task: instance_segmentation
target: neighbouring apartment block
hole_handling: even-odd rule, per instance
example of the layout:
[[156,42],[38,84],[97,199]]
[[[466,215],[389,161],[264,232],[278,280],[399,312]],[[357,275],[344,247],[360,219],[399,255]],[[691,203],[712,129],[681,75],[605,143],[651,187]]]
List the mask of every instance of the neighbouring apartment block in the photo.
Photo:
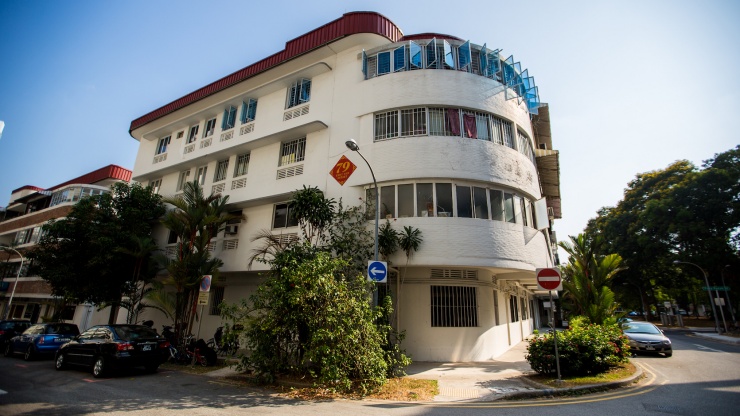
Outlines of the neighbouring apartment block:
[[[397,230],[409,225],[423,231],[423,245],[407,262],[403,253],[391,257],[392,272],[387,283],[398,307],[398,328],[407,332],[404,347],[417,361],[477,361],[497,357],[534,331],[544,312],[537,298],[535,268],[557,265],[556,242],[550,225],[560,216],[559,161],[551,141],[548,105],[540,102],[534,79],[514,60],[493,47],[438,33],[406,35],[386,17],[372,12],[354,12],[287,42],[285,49],[138,118],[131,123],[130,133],[140,143],[132,178],[168,197],[179,194],[185,182],[196,180],[209,192],[228,195],[231,211],[242,213],[244,220],[229,225],[210,248],[222,260],[221,279],[215,282],[202,324],[201,338],[221,325],[216,305],[221,301],[236,302],[251,295],[263,278],[264,264],[248,268],[248,260],[257,244],[252,239],[265,229],[287,240],[298,236],[298,228],[290,213],[290,193],[305,186],[319,187],[327,196],[351,204],[374,195],[372,175],[361,158],[344,145],[349,138],[355,139],[378,179],[382,222],[389,218]],[[342,186],[329,173],[343,155],[358,167]],[[154,235],[165,252],[173,253],[175,242],[162,227]],[[405,268],[401,282],[395,270]]]
[[[114,165],[109,165],[47,189],[34,186],[24,186],[13,191],[5,211],[0,213],[0,246],[10,247],[14,250],[0,250],[0,311],[12,319],[29,319],[33,322],[40,322],[45,319],[49,319],[59,312],[61,320],[75,323],[82,329],[100,323],[107,323],[108,311],[97,311],[93,305],[65,305],[61,299],[52,296],[51,287],[40,277],[33,274],[33,267],[26,255],[36,244],[42,235],[42,226],[50,220],[64,218],[81,198],[109,192],[112,184],[120,181],[129,182],[132,174],[130,170]],[[11,294],[12,302],[8,310]]]

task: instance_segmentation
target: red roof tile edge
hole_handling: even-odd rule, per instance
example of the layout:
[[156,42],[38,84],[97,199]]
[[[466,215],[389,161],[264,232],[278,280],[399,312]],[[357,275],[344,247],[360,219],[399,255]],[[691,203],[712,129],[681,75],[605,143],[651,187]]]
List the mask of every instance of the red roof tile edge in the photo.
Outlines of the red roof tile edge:
[[371,33],[386,37],[390,41],[395,42],[403,38],[403,32],[391,21],[377,12],[350,12],[337,19],[292,40],[288,41],[284,50],[279,52],[216,81],[151,112],[131,122],[129,133],[146,124],[218,92],[313,50],[333,42],[341,38],[360,33]]

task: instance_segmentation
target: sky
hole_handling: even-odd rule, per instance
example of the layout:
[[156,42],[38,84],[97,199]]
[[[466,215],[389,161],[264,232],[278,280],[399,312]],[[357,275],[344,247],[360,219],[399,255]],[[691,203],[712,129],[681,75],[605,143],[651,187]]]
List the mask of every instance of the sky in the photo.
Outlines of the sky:
[[617,205],[630,181],[639,173],[662,169],[677,160],[686,159],[699,166],[702,162],[739,144],[736,121],[740,112],[740,1],[594,1],[397,1],[252,1],[214,0],[40,1],[0,0],[0,119],[6,124],[0,140],[0,206],[6,206],[13,190],[28,185],[48,188],[112,163],[132,170],[139,143],[128,134],[131,121],[216,80],[284,49],[286,42],[352,11],[377,11],[393,21],[406,35],[428,32],[449,34],[512,55],[534,76],[542,101],[550,106],[553,147],[560,152],[562,216],[554,225],[559,241],[581,232],[601,207]]

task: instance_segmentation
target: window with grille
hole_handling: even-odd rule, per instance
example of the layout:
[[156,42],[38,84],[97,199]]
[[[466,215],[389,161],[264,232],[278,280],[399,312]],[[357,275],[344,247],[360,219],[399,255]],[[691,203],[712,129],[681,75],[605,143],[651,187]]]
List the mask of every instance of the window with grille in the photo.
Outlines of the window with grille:
[[533,149],[530,141],[528,136],[522,132],[523,131],[518,130],[518,150],[524,155],[531,160],[533,164],[536,164]]
[[159,194],[159,193],[161,186],[162,180],[161,178],[156,180],[150,181],[149,186],[151,189],[153,194]]
[[203,167],[199,167],[197,171],[196,180],[201,186],[204,185],[207,171],[207,166],[201,166]]
[[291,87],[288,89],[288,93],[286,105],[286,109],[305,103],[310,101],[311,85],[311,79],[300,79],[293,83]]
[[167,148],[169,145],[171,140],[171,136],[166,136],[168,137],[161,138],[158,143],[156,151],[156,155],[162,154],[167,152]]
[[247,154],[242,154],[237,156],[235,168],[233,177],[237,177],[242,176],[247,174],[248,170],[249,163],[250,157],[250,153],[245,153]]
[[510,317],[511,322],[518,322],[519,320],[518,303],[518,299],[515,295],[510,295],[509,304],[511,316]]
[[390,111],[388,112],[375,114],[375,140],[381,140],[398,137],[398,111]]
[[216,171],[214,177],[214,182],[222,181],[226,179],[229,161],[230,160],[226,159],[218,162],[217,165]]
[[478,327],[476,287],[452,286],[431,286],[431,327]]
[[426,121],[426,108],[421,108],[405,109],[401,111],[401,135],[405,136],[427,135]]
[[304,138],[282,143],[280,157],[279,166],[284,166],[286,165],[303,161],[305,157],[306,138]]
[[212,286],[210,292],[211,290],[211,296],[210,315],[220,315],[220,308],[221,304],[224,299],[224,295],[225,289],[224,287],[218,287]]

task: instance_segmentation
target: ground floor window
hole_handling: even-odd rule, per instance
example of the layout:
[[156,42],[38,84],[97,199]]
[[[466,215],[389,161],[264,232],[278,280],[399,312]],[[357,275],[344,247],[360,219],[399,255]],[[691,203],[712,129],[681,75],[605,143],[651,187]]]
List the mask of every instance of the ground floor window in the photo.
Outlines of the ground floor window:
[[478,327],[476,287],[450,286],[431,286],[431,315],[432,327]]
[[518,299],[516,296],[512,295],[510,297],[510,307],[511,317],[510,315],[511,322],[518,322],[519,320],[518,305]]

